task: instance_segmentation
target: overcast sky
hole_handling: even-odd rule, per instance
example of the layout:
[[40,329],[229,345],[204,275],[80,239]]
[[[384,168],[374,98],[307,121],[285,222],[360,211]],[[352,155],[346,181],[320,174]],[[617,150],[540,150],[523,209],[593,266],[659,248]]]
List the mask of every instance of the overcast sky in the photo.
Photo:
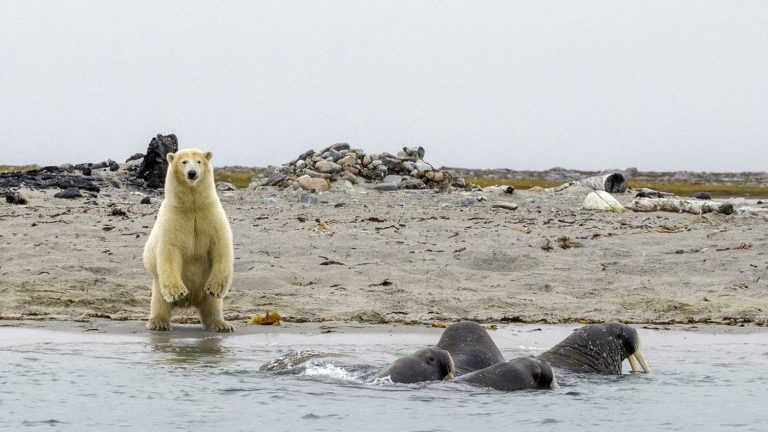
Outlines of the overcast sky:
[[211,149],[216,164],[263,166],[286,162],[308,149],[344,142],[368,151],[396,153],[402,146],[424,146],[427,161],[437,165],[483,168],[545,169],[557,166],[580,169],[636,168],[647,170],[768,171],[768,1],[458,1],[124,1],[0,1],[0,164],[122,161],[131,154],[143,151],[156,133],[176,133],[182,146]]

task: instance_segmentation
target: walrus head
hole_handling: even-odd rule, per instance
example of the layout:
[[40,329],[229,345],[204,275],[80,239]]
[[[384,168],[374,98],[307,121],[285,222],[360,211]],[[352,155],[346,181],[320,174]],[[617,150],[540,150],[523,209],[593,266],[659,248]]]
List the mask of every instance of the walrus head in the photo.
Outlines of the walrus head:
[[578,372],[610,374],[620,374],[623,360],[628,359],[633,372],[638,370],[638,362],[645,373],[650,373],[651,370],[640,350],[640,339],[635,329],[627,325],[616,322],[588,325],[577,329],[568,337],[551,349],[538,356],[548,361],[555,367]]
[[399,358],[387,367],[377,374],[377,378],[382,378],[389,377],[394,383],[415,383],[427,381],[432,381],[449,380],[455,378],[455,366],[449,352],[435,347],[429,347],[420,349],[412,354]]

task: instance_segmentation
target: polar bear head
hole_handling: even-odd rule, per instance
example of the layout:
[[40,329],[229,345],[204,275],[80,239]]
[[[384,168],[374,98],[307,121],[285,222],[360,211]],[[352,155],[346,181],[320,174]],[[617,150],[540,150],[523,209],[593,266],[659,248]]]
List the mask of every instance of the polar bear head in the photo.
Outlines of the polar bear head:
[[185,149],[174,153],[168,153],[166,157],[169,165],[168,177],[173,176],[174,180],[177,184],[186,184],[193,186],[205,178],[210,178],[212,182],[213,173],[213,169],[210,163],[212,156],[212,152],[208,151],[205,152],[197,149]]

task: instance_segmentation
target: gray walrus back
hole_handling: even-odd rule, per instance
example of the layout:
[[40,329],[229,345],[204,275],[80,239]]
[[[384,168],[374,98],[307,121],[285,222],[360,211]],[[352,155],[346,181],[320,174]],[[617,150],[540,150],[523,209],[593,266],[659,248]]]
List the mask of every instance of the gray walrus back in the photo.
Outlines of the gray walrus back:
[[523,389],[542,388],[550,389],[556,387],[556,382],[554,374],[548,362],[539,358],[524,357],[513,359],[508,362],[498,363],[488,367],[462,376],[456,379],[456,382],[461,382],[477,386],[491,388],[502,391],[511,391]]
[[506,361],[484,327],[474,322],[460,322],[448,326],[438,342],[437,347],[448,351],[453,359],[457,377],[490,366]]

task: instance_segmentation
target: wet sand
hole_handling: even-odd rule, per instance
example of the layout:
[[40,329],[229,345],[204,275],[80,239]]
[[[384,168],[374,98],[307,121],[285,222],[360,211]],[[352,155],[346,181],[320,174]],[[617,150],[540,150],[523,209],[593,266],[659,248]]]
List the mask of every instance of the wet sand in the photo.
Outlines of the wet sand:
[[[587,191],[571,190],[556,194],[543,191],[436,193],[432,191],[377,192],[363,188],[319,194],[317,204],[298,203],[301,192],[268,187],[231,192],[221,198],[235,234],[235,270],[233,286],[224,306],[228,319],[236,321],[240,332],[250,316],[266,309],[278,311],[286,322],[347,322],[420,324],[467,319],[489,322],[530,322],[561,323],[618,320],[634,323],[699,323],[767,325],[768,313],[768,217],[747,215],[651,213],[599,213],[579,209]],[[150,278],[141,261],[141,254],[162,197],[154,194],[151,205],[139,204],[142,194],[125,188],[105,188],[98,196],[71,200],[53,198],[54,191],[21,191],[29,200],[28,206],[0,205],[0,315],[3,319],[86,322],[107,317],[113,320],[145,320],[149,312]],[[176,312],[176,322],[197,322],[194,310]],[[519,204],[517,211],[491,207],[501,201]],[[632,194],[615,194],[620,203],[629,204]],[[465,206],[468,197],[486,198]]]

